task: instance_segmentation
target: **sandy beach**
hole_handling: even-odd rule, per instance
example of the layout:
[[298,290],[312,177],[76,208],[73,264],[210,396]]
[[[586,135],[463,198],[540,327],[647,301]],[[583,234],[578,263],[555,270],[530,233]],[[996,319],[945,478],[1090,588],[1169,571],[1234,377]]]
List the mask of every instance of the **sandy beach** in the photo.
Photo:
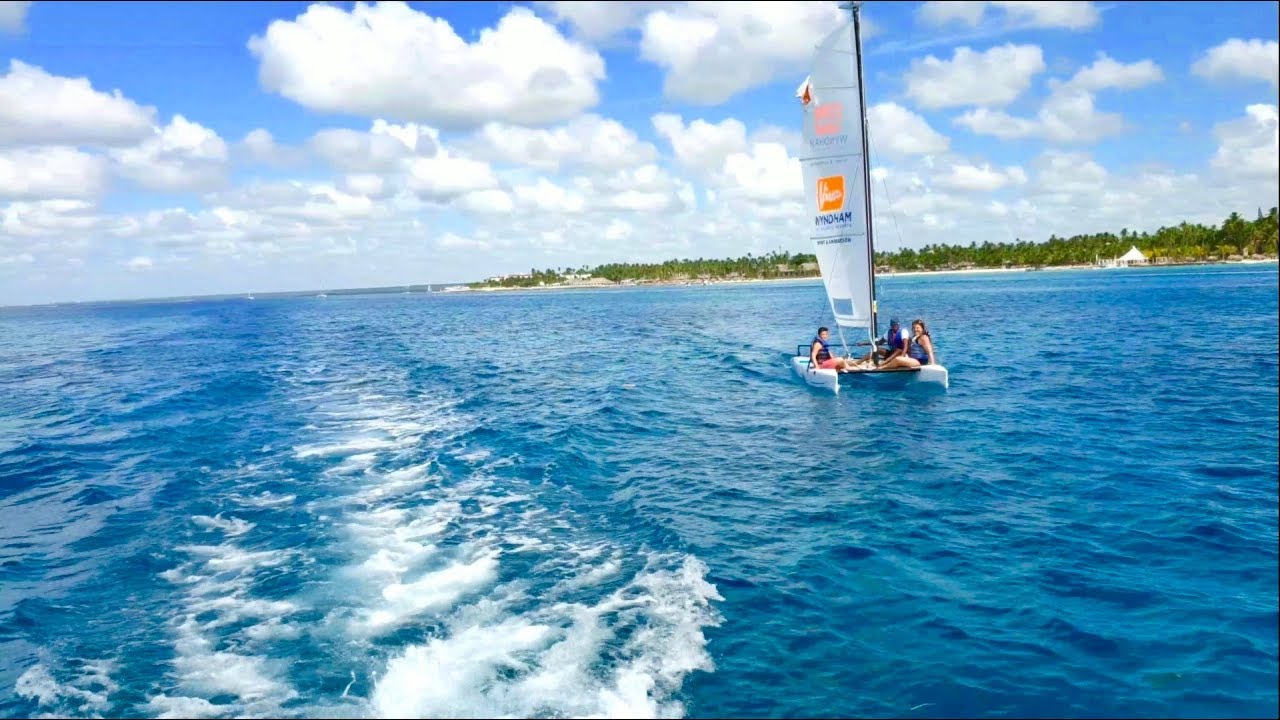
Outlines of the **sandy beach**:
[[[582,283],[525,287],[497,287],[465,288],[469,292],[542,291],[559,290],[610,289],[646,287],[680,287],[745,285],[767,283],[799,283],[821,281],[819,275],[800,277],[697,280],[689,281],[652,281],[643,283],[627,284],[616,283],[607,285]],[[877,277],[883,279],[932,275],[968,275],[1079,270],[1118,270],[1163,267],[1181,267],[1191,265],[1242,265],[1275,264],[1279,261],[1273,258],[1260,260],[1250,259],[1219,262],[1139,265],[1131,268],[1104,268],[1091,265],[1071,265],[1036,268],[975,268],[940,270],[926,270],[877,273]]]

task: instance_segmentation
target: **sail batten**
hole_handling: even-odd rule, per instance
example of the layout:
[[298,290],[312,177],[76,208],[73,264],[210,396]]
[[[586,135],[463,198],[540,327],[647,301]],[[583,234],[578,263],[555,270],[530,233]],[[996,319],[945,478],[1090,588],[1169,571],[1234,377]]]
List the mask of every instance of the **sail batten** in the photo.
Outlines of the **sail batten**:
[[868,219],[869,189],[864,132],[864,110],[856,51],[856,21],[850,21],[827,36],[816,49],[811,73],[803,85],[803,139],[809,154],[801,160],[807,210],[811,217],[810,236],[836,325],[843,328],[863,328],[874,332],[874,298],[871,238]]

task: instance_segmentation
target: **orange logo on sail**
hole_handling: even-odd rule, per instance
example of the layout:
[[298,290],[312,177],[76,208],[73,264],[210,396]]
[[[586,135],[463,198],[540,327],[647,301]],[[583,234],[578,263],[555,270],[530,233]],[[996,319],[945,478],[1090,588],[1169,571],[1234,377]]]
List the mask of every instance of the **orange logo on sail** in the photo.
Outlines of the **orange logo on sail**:
[[819,104],[814,111],[814,130],[816,135],[821,136],[829,135],[838,133],[841,129],[843,109],[841,104],[837,102]]
[[844,176],[840,175],[818,178],[817,185],[817,198],[818,212],[823,213],[834,212],[842,210],[844,206],[845,192]]

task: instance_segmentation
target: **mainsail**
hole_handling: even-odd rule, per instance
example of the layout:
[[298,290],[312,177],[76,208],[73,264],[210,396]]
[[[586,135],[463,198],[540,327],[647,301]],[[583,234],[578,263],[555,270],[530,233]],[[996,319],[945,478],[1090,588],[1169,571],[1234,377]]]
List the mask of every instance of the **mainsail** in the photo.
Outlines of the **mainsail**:
[[874,288],[873,243],[871,232],[868,169],[866,161],[865,112],[861,83],[860,52],[856,2],[852,4],[853,19],[827,36],[817,48],[810,75],[796,92],[802,103],[805,156],[801,158],[807,213],[812,215],[811,236],[828,299],[837,325],[842,328],[865,328],[873,337],[876,331]]

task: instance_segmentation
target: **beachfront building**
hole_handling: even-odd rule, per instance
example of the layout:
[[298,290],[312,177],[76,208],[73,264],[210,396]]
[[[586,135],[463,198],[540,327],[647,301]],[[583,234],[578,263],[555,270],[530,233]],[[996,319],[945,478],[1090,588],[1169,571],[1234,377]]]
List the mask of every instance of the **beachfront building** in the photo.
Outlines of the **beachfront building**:
[[1127,266],[1135,264],[1146,264],[1148,261],[1146,256],[1139,250],[1135,246],[1131,246],[1130,250],[1116,260],[1117,266]]

